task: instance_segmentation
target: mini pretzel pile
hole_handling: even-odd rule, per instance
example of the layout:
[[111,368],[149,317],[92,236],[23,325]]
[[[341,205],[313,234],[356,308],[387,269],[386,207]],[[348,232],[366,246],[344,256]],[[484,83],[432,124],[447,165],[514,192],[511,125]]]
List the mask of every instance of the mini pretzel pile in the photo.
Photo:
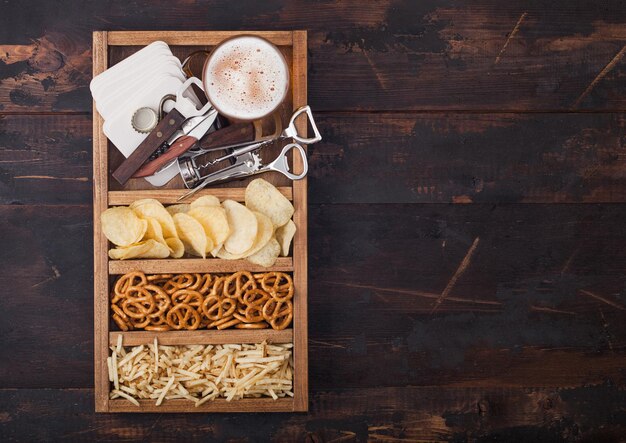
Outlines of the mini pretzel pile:
[[294,290],[292,278],[287,273],[273,272],[253,274],[245,270],[230,275],[208,274],[166,274],[146,275],[141,272],[131,272],[120,277],[115,284],[111,300],[112,318],[122,331],[141,329],[152,331],[211,329],[211,328],[224,329],[232,327],[243,329],[264,329],[270,327],[276,330],[282,330],[290,326],[293,316],[293,298]]

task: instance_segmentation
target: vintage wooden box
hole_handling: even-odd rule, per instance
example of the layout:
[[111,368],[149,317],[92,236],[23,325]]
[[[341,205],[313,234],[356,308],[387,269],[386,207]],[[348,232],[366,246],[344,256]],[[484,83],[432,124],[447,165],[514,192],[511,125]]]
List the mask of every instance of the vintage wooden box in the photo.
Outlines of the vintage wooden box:
[[[216,259],[108,260],[109,243],[101,231],[100,215],[107,207],[128,204],[137,199],[154,197],[165,204],[174,202],[185,191],[179,176],[163,188],[153,188],[142,179],[131,179],[123,188],[110,176],[122,158],[102,132],[103,120],[94,107],[93,120],[94,264],[95,397],[95,412],[265,412],[307,411],[308,407],[307,315],[307,179],[292,182],[277,173],[263,174],[262,177],[278,186],[282,193],[292,200],[295,207],[294,221],[298,228],[293,243],[293,257],[280,258],[272,268],[260,268],[243,260],[231,261]],[[119,332],[110,322],[109,287],[116,276],[134,270],[139,270],[146,273],[221,272],[234,272],[239,270],[292,272],[295,287],[293,324],[290,330],[214,330],[147,332],[123,332],[124,346],[151,343],[156,335],[160,344],[198,344],[257,343],[264,340],[275,343],[294,342],[294,398],[272,398],[209,401],[197,408],[188,400],[167,400],[157,408],[154,401],[141,400],[138,408],[125,399],[109,400],[110,384],[108,378],[106,358],[109,354],[109,345],[116,343]],[[146,45],[156,40],[167,42],[174,54],[182,58],[198,49],[210,49],[226,38],[240,34],[255,34],[266,38],[279,47],[290,65],[291,90],[280,112],[284,125],[293,110],[307,103],[307,31],[234,32],[208,31],[142,31],[138,32],[116,31],[99,31],[93,33],[93,72],[94,76]],[[226,183],[201,191],[198,195],[215,195],[221,199],[230,198],[242,202],[245,188],[250,179]],[[299,171],[301,167],[296,156],[294,168]],[[266,155],[270,159],[278,152],[271,152]],[[301,133],[307,129],[300,127]]]

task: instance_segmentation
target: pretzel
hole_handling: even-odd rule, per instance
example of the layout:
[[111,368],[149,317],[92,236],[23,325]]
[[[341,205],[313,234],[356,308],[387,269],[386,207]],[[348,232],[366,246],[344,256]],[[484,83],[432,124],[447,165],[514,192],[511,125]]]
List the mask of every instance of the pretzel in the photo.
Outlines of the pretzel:
[[151,327],[152,326],[162,326],[167,325],[166,316],[168,311],[166,311],[157,316],[153,316],[153,314],[152,314],[147,317],[150,322]]
[[125,321],[117,314],[113,314],[112,317],[115,322],[121,330],[125,332],[129,330],[129,326],[130,324]]
[[152,331],[159,332],[167,331],[171,330],[171,327],[168,325],[159,325],[155,326],[153,325],[149,325],[144,328],[144,329],[148,331]]
[[212,295],[208,295],[204,300],[201,307],[202,311],[207,318],[215,321],[225,317],[231,316],[234,312],[236,308],[236,303],[230,299],[220,299],[219,297]]
[[248,306],[238,303],[236,306],[236,312],[242,316],[245,317],[245,311],[247,307]]
[[114,287],[114,294],[118,297],[123,297],[127,290],[131,286],[141,286],[146,284],[147,280],[145,274],[141,272],[137,271],[138,272],[131,272],[124,275],[118,279]]
[[193,274],[194,282],[186,289],[197,291],[201,293],[204,291],[206,292],[209,289],[211,281],[211,274],[201,274],[197,273]]
[[223,294],[225,278],[223,277],[217,277],[213,282],[209,294],[221,297]]
[[262,278],[260,283],[263,290],[270,294],[276,301],[286,301],[292,298],[294,291],[292,278],[287,274],[280,272],[267,272]]
[[270,327],[280,330],[289,326],[293,317],[293,281],[290,275],[280,272],[254,273],[241,271],[228,275],[213,275],[208,273],[166,274],[147,275],[137,271],[123,275],[116,281],[111,296],[111,313],[113,322],[123,331],[142,329],[150,331],[193,330],[200,328],[209,328],[225,329],[231,327],[242,329],[262,329]]
[[126,290],[124,295],[124,299],[129,300],[129,299],[134,300],[152,296],[152,291],[151,293],[149,289],[145,289],[146,285],[142,285],[138,286],[129,286]]
[[222,330],[220,329],[225,329],[229,327],[234,326],[240,323],[241,322],[240,320],[235,318],[235,319],[225,323],[223,323],[217,326],[217,329]]
[[150,324],[150,320],[146,318],[140,319],[136,319],[132,318],[129,320],[131,325],[130,329],[142,329],[149,325]]
[[237,319],[238,319],[244,323],[258,323],[263,321],[263,313],[260,306],[248,306],[245,311],[243,315],[237,312],[232,315]]
[[166,318],[167,324],[174,329],[178,330],[183,329],[193,330],[197,329],[200,324],[200,314],[191,305],[184,303],[180,303],[173,306],[167,313]]
[[243,296],[242,299],[243,304],[250,305],[264,305],[268,301],[270,297],[268,293],[261,289],[257,288],[246,292]]
[[[153,284],[147,284],[141,287],[143,293],[147,292],[151,294],[153,298],[157,298],[161,300],[168,300],[170,299],[168,295],[160,286]],[[133,287],[129,288],[129,294],[127,291],[127,296],[131,296],[135,291]],[[140,292],[142,291],[137,291]]]
[[113,303],[111,307],[115,315],[116,315],[122,320],[125,322],[128,322],[128,317],[123,311],[120,307]]
[[213,285],[212,286],[213,280],[211,274],[203,274],[198,286],[197,291],[204,295],[210,291],[212,289]]
[[148,314],[148,318],[151,319],[153,324],[161,324],[165,321],[164,316],[167,311],[171,305],[171,300],[167,293],[160,288],[156,287],[161,292],[154,295],[156,312]]
[[194,283],[194,277],[190,274],[179,274],[167,281],[164,286],[164,290],[169,294],[171,294],[177,290],[186,288],[190,286]]
[[274,319],[270,321],[270,324],[274,330],[281,330],[285,329],[292,323],[293,313],[291,307],[283,316],[283,312],[281,312],[281,315]]
[[219,320],[217,320],[208,324],[208,328],[211,328],[216,327],[228,322],[232,321],[235,318],[232,316],[227,316],[229,317],[225,317]]
[[285,329],[291,324],[293,316],[292,310],[288,310],[290,311],[284,316],[279,317],[271,321],[270,322],[271,327],[276,330],[281,330]]
[[[145,318],[154,308],[155,304],[152,294],[144,287],[136,287],[130,286],[126,292],[127,298],[122,303],[122,309],[127,316],[133,319],[137,320]],[[141,295],[134,296],[129,295],[135,293]]]
[[264,319],[262,311],[264,306],[258,305],[249,305],[245,311],[245,318],[248,323],[254,323],[263,321]]
[[154,283],[155,282],[159,282],[163,281],[164,282],[172,278],[174,274],[156,274],[152,275],[146,276],[147,281],[150,282]]
[[264,322],[258,322],[256,323],[242,323],[235,325],[235,328],[240,329],[264,329],[268,328],[268,324]]
[[262,310],[262,317],[271,325],[273,329],[281,330],[286,328],[291,323],[293,315],[293,306],[291,301],[284,302],[272,300],[265,304]]
[[239,271],[226,278],[224,284],[223,295],[230,298],[237,298],[241,303],[241,298],[244,292],[250,289],[256,289],[256,281],[250,272],[244,271]]
[[185,289],[181,289],[171,294],[171,301],[173,305],[184,303],[194,307],[194,308],[198,308],[202,305],[203,299],[202,295],[198,292],[193,290]]

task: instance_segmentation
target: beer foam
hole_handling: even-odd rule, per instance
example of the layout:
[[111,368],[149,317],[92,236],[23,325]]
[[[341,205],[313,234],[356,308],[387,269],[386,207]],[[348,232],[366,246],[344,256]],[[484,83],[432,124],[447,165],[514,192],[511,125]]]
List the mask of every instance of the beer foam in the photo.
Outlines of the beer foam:
[[289,82],[289,72],[284,59],[276,47],[264,39],[253,36],[244,36],[229,40],[223,43],[212,53],[204,72],[205,86],[208,99],[219,112],[229,117],[245,120],[254,120],[270,113],[279,106],[286,96]]

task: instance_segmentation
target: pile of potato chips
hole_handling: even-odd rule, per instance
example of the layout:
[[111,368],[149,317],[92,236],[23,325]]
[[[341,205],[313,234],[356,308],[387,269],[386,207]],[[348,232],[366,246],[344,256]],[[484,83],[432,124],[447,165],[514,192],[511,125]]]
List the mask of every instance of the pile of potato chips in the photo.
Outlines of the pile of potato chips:
[[102,229],[105,235],[116,247],[109,251],[110,259],[153,258],[182,257],[185,253],[204,258],[208,255],[224,259],[246,259],[252,263],[266,267],[272,266],[279,255],[287,256],[296,228],[292,219],[294,208],[290,201],[268,182],[262,179],[256,179],[249,184],[245,192],[245,205],[232,200],[219,201],[215,196],[203,196],[188,204],[179,204],[165,207],[156,199],[144,199],[133,202],[130,206],[109,208],[101,214]]

